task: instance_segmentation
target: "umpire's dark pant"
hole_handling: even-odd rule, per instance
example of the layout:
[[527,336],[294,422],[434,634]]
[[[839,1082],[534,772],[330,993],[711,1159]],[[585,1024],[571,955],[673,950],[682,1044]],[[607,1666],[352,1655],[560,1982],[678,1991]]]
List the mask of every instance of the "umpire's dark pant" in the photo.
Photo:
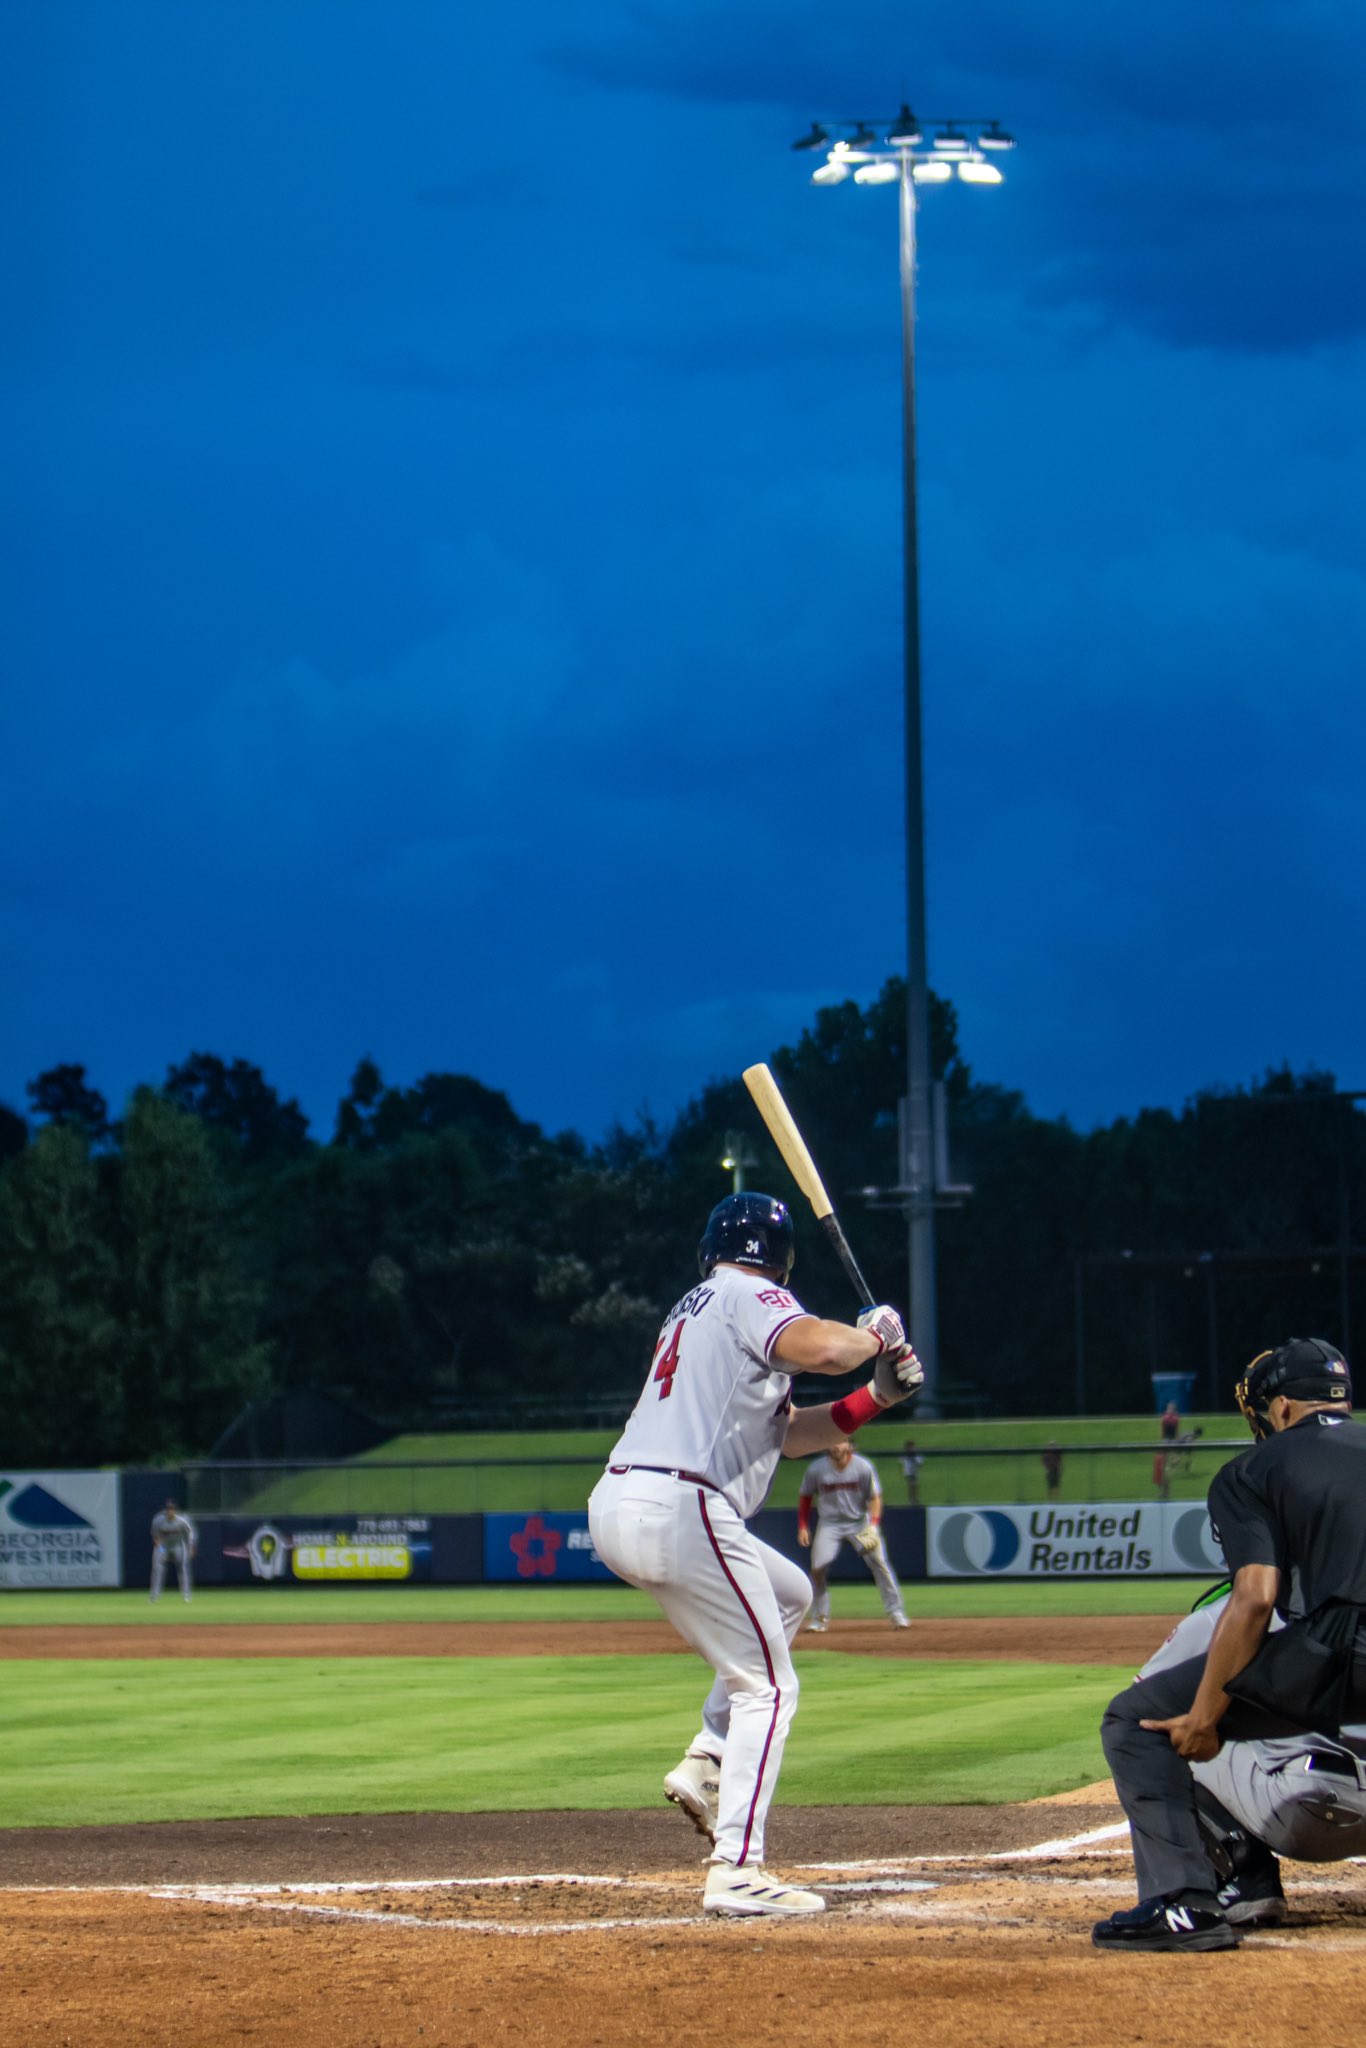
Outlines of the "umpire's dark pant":
[[[1118,1795],[1130,1823],[1139,1899],[1185,1892],[1212,1899],[1217,1885],[1196,1818],[1195,1785],[1188,1763],[1177,1754],[1165,1732],[1144,1730],[1139,1724],[1142,1719],[1169,1719],[1190,1709],[1207,1661],[1203,1654],[1131,1685],[1111,1702],[1102,1721],[1102,1741]],[[1218,1726],[1222,1739],[1254,1738],[1300,1732],[1299,1727],[1235,1700]]]

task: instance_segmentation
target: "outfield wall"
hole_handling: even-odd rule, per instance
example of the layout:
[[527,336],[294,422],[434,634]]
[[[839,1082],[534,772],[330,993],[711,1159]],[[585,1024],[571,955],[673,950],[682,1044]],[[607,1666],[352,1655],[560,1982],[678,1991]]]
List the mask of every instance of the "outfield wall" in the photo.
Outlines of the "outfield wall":
[[[196,1582],[202,1585],[578,1583],[613,1579],[592,1548],[585,1510],[453,1515],[197,1516]],[[1225,1568],[1204,1507],[1190,1502],[1117,1501],[1077,1505],[888,1506],[882,1523],[890,1560],[901,1580],[1206,1577]],[[146,1585],[151,1562],[150,1518],[168,1496],[184,1499],[177,1473],[0,1473],[0,1588]],[[794,1512],[772,1509],[758,1513],[750,1523],[758,1538],[802,1565]],[[859,1581],[867,1575],[861,1558],[846,1544],[830,1573],[835,1581]]]

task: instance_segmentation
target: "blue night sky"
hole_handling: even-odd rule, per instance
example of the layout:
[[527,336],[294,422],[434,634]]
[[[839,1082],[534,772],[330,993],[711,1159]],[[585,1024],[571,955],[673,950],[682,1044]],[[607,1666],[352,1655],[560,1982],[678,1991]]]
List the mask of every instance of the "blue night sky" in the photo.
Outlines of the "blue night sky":
[[5,446],[0,821],[0,1099],[58,1060],[81,1060],[113,1103],[196,1048],[256,1060],[324,1135],[360,1054],[403,1084],[434,1067],[472,1072],[553,1130],[672,1113],[696,1088],[794,1038],[821,1003],[870,996],[904,964],[900,637],[899,317],[895,190],[815,190],[790,143],[815,116],[995,114],[1021,139],[1002,188],[922,194],[919,346],[930,969],[976,1076],[1021,1088],[1033,1110],[1086,1125],[1290,1061],[1366,1088],[1363,370],[1366,15],[1358,0],[1158,0],[1141,10],[1067,0],[582,0],[496,9],[407,0],[1,0]]

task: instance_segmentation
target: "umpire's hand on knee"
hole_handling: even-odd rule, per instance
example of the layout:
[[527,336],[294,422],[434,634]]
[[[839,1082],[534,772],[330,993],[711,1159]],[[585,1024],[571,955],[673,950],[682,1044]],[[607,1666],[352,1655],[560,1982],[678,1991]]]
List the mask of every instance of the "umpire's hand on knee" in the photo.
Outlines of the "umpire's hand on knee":
[[1187,1713],[1164,1720],[1141,1720],[1139,1724],[1146,1731],[1166,1733],[1172,1746],[1181,1757],[1190,1762],[1212,1760],[1218,1753],[1223,1744],[1216,1728],[1195,1720]]

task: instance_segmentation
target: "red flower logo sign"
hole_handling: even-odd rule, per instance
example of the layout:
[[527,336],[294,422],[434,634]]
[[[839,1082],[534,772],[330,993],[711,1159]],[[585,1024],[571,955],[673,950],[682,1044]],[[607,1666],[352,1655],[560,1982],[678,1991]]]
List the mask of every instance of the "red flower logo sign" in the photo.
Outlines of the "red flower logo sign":
[[557,1554],[564,1540],[560,1532],[546,1528],[542,1516],[538,1514],[530,1517],[522,1530],[513,1534],[509,1539],[511,1548],[518,1560],[517,1570],[520,1577],[554,1576],[557,1568]]

